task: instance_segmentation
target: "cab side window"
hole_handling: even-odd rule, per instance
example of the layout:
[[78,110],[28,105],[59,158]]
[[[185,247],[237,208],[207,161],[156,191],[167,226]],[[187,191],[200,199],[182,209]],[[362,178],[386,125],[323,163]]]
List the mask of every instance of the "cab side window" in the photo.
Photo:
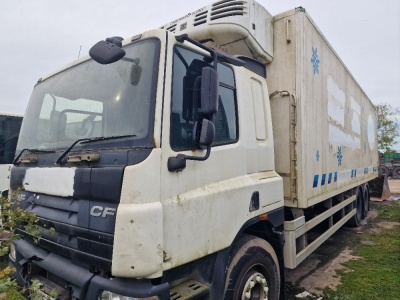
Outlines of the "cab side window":
[[[199,82],[204,66],[212,67],[211,58],[181,47],[176,47],[174,51],[173,76],[172,87],[172,98],[170,122],[170,140],[171,148],[176,151],[196,149],[196,145],[193,139],[193,134],[194,124],[199,118],[198,113],[200,94]],[[219,89],[218,111],[216,114],[214,122],[216,130],[215,140],[213,146],[228,144],[236,142],[238,138],[236,96],[234,76],[231,68],[219,63],[218,70],[220,84]]]

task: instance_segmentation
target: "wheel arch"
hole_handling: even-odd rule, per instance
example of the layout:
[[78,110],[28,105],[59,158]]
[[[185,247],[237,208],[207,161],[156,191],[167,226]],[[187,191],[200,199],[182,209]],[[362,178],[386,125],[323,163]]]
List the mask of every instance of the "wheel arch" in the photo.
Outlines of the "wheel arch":
[[270,243],[278,257],[278,259],[283,256],[283,236],[279,230],[279,228],[274,227],[272,223],[268,221],[259,221],[259,222],[252,224],[245,228],[241,234],[237,236],[236,241],[247,235],[258,237],[265,240]]
[[271,244],[278,258],[281,281],[280,299],[285,299],[284,293],[285,271],[283,253],[284,236],[283,233],[284,211],[283,207],[265,214],[263,214],[249,220],[242,226],[229,247],[219,252],[215,262],[213,278],[213,283],[211,289],[211,299],[223,299],[223,291],[225,284],[227,268],[232,258],[232,255],[236,245],[240,242],[241,239],[247,236],[252,236],[260,238]]
[[272,223],[267,220],[265,221],[260,221],[250,225],[243,231],[242,236],[251,235],[262,239],[266,241],[271,244],[277,256],[279,264],[281,285],[280,295],[280,299],[284,299],[285,270],[283,250],[284,239],[283,230],[283,223],[280,227],[274,227]]

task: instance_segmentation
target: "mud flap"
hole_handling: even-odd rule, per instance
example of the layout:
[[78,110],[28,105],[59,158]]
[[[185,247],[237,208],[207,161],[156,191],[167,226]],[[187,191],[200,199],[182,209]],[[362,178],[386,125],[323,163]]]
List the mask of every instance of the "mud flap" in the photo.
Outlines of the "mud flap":
[[383,201],[389,199],[391,195],[388,183],[387,176],[385,175],[381,175],[383,176],[378,177],[373,180],[369,182],[371,201]]

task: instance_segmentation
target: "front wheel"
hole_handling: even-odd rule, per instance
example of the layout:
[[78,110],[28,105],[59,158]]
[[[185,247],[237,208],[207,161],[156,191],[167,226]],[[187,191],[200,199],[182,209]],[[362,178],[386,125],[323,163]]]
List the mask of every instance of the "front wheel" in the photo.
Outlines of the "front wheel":
[[275,300],[279,299],[280,285],[280,273],[278,260],[274,250],[270,244],[264,240],[253,236],[246,236],[239,241],[233,252],[232,258],[228,266],[225,288],[224,300]]

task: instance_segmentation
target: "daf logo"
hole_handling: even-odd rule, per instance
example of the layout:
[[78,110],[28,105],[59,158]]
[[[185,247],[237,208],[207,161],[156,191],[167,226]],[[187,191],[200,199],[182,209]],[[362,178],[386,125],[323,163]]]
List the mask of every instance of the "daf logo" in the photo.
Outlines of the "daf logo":
[[104,218],[108,216],[114,216],[116,212],[116,209],[114,208],[98,206],[93,206],[90,211],[90,215],[96,217],[102,217]]

